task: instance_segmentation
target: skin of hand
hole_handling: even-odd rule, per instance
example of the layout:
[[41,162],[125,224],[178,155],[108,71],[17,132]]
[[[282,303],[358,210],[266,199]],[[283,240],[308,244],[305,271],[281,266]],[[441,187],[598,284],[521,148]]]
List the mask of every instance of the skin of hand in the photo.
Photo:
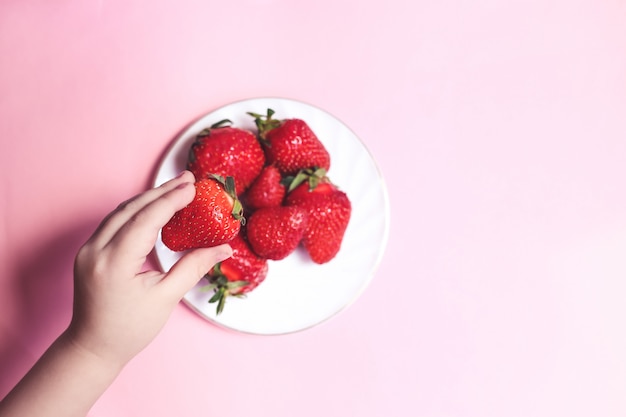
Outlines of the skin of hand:
[[68,331],[74,343],[107,360],[125,363],[150,343],[164,325],[173,309],[181,299],[206,273],[214,264],[231,256],[233,250],[227,245],[191,251],[187,253],[166,273],[154,270],[142,271],[146,258],[154,246],[159,231],[172,215],[192,201],[195,194],[193,173],[186,171],[160,187],[148,191],[122,204],[102,222],[94,234],[79,251],[76,257],[74,270],[75,282],[74,315]]
[[124,365],[152,341],[159,332],[182,297],[218,262],[232,256],[232,249],[226,244],[211,248],[196,249],[188,252],[167,272],[143,270],[147,257],[154,247],[159,231],[176,212],[191,202],[195,195],[194,176],[186,170],[180,175],[158,187],[147,191],[123,203],[103,220],[92,236],[80,249],[75,259],[74,272],[74,297],[73,316],[69,327],[51,346],[21,381],[0,403],[0,416],[83,416],[115,378]]

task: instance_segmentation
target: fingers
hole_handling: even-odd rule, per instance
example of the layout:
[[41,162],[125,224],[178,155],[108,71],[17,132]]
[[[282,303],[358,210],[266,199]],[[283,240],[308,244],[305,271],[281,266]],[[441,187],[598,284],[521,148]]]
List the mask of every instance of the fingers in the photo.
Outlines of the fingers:
[[[91,239],[100,248],[106,246],[122,227],[148,205],[176,188],[182,184],[194,183],[194,176],[188,171],[184,171],[176,177],[157,187],[147,191],[132,198],[121,204],[103,220],[95,232]],[[192,198],[184,204],[189,204]]]
[[225,244],[210,248],[197,249],[189,252],[182,257],[170,270],[165,277],[159,284],[163,290],[168,292],[172,296],[176,297],[174,301],[178,302],[189,290],[195,286],[198,282],[215,264],[232,256],[232,249],[228,244]]
[[131,265],[141,265],[153,247],[157,238],[159,230],[169,221],[174,214],[192,201],[195,194],[195,188],[193,183],[183,182],[171,190],[161,195],[155,200],[150,202],[137,212],[123,224],[107,245],[107,248],[115,252],[115,256],[122,264]]

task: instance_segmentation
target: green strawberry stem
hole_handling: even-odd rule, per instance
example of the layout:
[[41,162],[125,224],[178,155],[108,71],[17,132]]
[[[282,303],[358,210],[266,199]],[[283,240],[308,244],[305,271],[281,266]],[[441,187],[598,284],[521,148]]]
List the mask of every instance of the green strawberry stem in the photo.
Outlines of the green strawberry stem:
[[247,112],[247,114],[253,117],[258,130],[258,135],[261,140],[269,147],[269,143],[265,140],[267,132],[280,126],[282,122],[276,119],[271,119],[275,112],[268,107],[266,115],[262,115],[257,113]]
[[326,175],[326,170],[322,168],[313,167],[311,168],[301,170],[294,176],[285,177],[283,184],[287,186],[287,192],[290,192],[306,181],[308,181],[309,186],[309,190],[315,189],[320,182],[331,182]]
[[202,130],[196,135],[196,141],[205,137],[210,136],[212,130],[215,129],[219,128],[224,127],[227,125],[231,125],[234,123],[230,120],[228,119],[224,119],[215,123],[209,127]]
[[222,313],[225,305],[226,300],[230,295],[238,296],[238,294],[231,294],[232,292],[249,284],[249,282],[244,280],[234,281],[229,281],[221,270],[221,262],[214,266],[210,274],[205,275],[205,277],[209,282],[209,284],[201,288],[201,291],[207,291],[214,290],[215,294],[209,299],[208,303],[217,303],[216,312],[217,316]]
[[240,221],[242,225],[246,225],[246,220],[243,214],[243,206],[239,200],[237,196],[234,178],[231,176],[226,176],[226,178],[216,174],[210,174],[209,177],[217,181],[222,184],[224,188],[227,193],[233,200],[233,207],[231,213],[235,219]]
[[234,123],[229,119],[224,119],[217,122],[210,126],[211,129],[215,129],[218,128],[223,127],[226,125],[231,125]]

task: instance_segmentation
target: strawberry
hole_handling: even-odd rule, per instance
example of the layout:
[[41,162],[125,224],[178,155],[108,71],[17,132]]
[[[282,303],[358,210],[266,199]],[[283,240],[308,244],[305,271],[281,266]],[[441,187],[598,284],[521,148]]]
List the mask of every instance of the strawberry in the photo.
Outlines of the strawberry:
[[308,214],[308,223],[302,239],[303,246],[315,263],[322,264],[328,262],[335,257],[339,250],[351,215],[351,203],[346,194],[338,189],[330,180],[322,168],[315,171],[311,170],[302,171],[295,177],[288,191],[285,201],[286,206],[296,206],[305,209]]
[[249,217],[247,225],[247,235],[250,245],[256,254],[262,257],[273,260],[278,260],[283,259],[293,252],[301,241],[307,222],[307,214],[306,210],[297,206],[286,207],[284,206],[275,206],[260,209],[256,211]]
[[186,167],[195,174],[196,179],[203,179],[212,174],[223,176],[234,176],[236,189],[238,194],[243,193],[258,175],[265,164],[265,157],[263,149],[254,134],[248,130],[227,126],[231,122],[225,119],[201,131],[196,137],[190,148]]
[[174,251],[181,251],[194,248],[210,247],[229,242],[237,235],[243,222],[245,222],[242,206],[235,193],[234,184],[234,179],[230,177],[223,178],[218,176],[213,176],[195,182],[196,194],[193,201],[175,214],[162,229],[162,241],[170,249]]
[[285,175],[295,175],[299,170],[314,167],[323,168],[328,171],[330,167],[330,155],[324,146],[306,122],[297,118],[282,120],[271,119],[274,113],[273,109],[267,109],[267,116],[254,113],[247,113],[255,119],[259,138],[264,145],[267,162],[274,165]]
[[245,201],[248,207],[253,210],[266,207],[279,206],[282,202],[286,192],[286,188],[282,181],[282,177],[278,169],[272,165],[267,165],[261,172],[252,184],[246,193],[245,197]]
[[209,281],[209,285],[203,287],[203,290],[214,290],[216,294],[208,301],[212,303],[217,302],[217,315],[223,311],[226,299],[230,296],[236,296],[240,297],[254,289],[265,280],[268,270],[268,264],[266,260],[256,255],[240,233],[234,239],[229,242],[233,252],[231,257],[215,265],[205,276]]

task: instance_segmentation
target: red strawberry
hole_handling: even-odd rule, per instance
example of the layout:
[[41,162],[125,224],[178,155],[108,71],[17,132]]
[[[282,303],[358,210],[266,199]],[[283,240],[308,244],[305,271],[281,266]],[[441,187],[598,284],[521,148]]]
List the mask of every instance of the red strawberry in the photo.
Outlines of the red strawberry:
[[280,206],[286,193],[286,187],[282,183],[282,177],[278,169],[274,165],[269,165],[263,169],[260,174],[250,187],[245,196],[245,201],[249,207],[254,210],[265,207]]
[[285,258],[294,251],[302,239],[307,223],[307,214],[305,209],[295,206],[290,207],[280,206],[262,208],[256,211],[249,217],[247,225],[247,235],[250,245],[256,254],[262,257],[273,260],[279,260]]
[[203,289],[210,290],[214,290],[215,294],[208,302],[217,302],[217,314],[220,314],[223,310],[226,299],[230,296],[242,296],[256,288],[259,284],[265,280],[268,270],[268,264],[266,260],[256,255],[251,249],[240,233],[229,243],[234,252],[231,257],[217,264],[207,273],[206,277],[210,284]]
[[196,137],[190,148],[187,164],[187,168],[194,173],[196,179],[203,179],[212,174],[223,176],[234,176],[236,188],[238,194],[243,193],[258,175],[265,164],[265,157],[264,152],[255,135],[251,131],[223,125],[231,122],[227,120],[223,120],[201,131]]
[[314,167],[323,168],[328,171],[330,167],[330,155],[322,143],[311,129],[306,122],[300,119],[292,119],[280,120],[272,119],[273,109],[268,109],[265,116],[254,113],[247,113],[254,117],[258,130],[258,134],[265,146],[265,152],[268,163],[273,164],[285,175],[295,175],[299,170]]
[[214,176],[195,182],[196,194],[191,203],[176,213],[162,229],[162,242],[173,251],[181,251],[194,248],[216,246],[230,241],[237,235],[240,229],[241,223],[245,221],[241,204],[237,198],[234,188],[234,179],[228,176],[225,180],[218,176]]
[[304,233],[302,242],[305,249],[314,262],[320,264],[325,263],[334,258],[340,249],[343,238],[348,225],[351,214],[351,203],[346,194],[338,189],[327,177],[324,170],[320,169],[314,172],[308,170],[299,174],[294,180],[284,203],[289,206],[296,206],[306,209],[309,217],[308,224]]

